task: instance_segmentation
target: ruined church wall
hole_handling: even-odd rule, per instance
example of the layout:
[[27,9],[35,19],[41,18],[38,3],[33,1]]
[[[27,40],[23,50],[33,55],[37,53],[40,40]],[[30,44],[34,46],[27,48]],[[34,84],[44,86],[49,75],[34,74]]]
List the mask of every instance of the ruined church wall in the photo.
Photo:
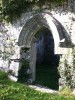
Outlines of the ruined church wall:
[[[10,23],[8,24],[0,24],[0,26],[2,30],[0,32],[1,37],[0,38],[0,42],[1,40],[0,44],[1,48],[0,47],[1,51],[5,52],[3,51],[5,50],[8,56],[9,53],[9,58],[7,55],[7,57],[4,61],[3,59],[3,55],[1,55],[0,61],[1,63],[0,62],[0,67],[2,67],[6,68],[6,71],[9,67],[10,65],[10,69],[14,70],[15,72],[15,74],[18,69],[18,63],[17,63],[13,61],[12,60],[12,65],[10,62],[9,64],[9,59],[19,59],[20,57],[20,48],[22,48],[18,46],[18,41],[20,33],[27,20],[31,18],[32,16],[36,14],[36,11],[32,11],[33,12],[28,11],[30,12],[23,13],[20,18],[19,18],[11,24]],[[64,27],[70,36],[71,39],[74,44],[75,44],[75,14],[70,12],[71,11],[66,12],[61,10],[56,9],[58,10],[54,9],[56,10],[46,10],[46,11],[51,13],[53,17],[57,19]],[[5,35],[2,34],[4,33]],[[35,8],[33,9],[35,10]],[[12,52],[12,56],[11,54]]]

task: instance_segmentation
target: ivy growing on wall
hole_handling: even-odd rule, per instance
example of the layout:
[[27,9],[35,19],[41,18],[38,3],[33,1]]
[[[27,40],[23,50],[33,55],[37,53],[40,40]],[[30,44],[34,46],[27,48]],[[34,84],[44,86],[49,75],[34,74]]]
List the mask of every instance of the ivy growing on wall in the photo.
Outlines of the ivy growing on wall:
[[[66,55],[62,55],[60,61],[59,67],[58,70],[60,74],[61,78],[60,77],[59,85],[64,87],[67,86],[69,88],[74,89],[75,87],[75,47],[73,47],[72,50],[72,52],[70,56],[68,55],[70,54]],[[71,58],[72,60],[72,61],[71,63],[68,59]],[[70,62],[70,64],[68,63]]]
[[30,78],[30,74],[27,73],[27,72],[29,68],[29,62],[27,60],[23,59],[21,62],[21,64],[22,62],[21,67],[18,72],[18,81],[23,83],[28,82],[26,81]]
[[71,88],[75,88],[75,47],[73,47],[72,50],[72,57],[73,57],[71,69],[72,78],[71,79]]
[[50,6],[51,4],[56,3],[58,5],[62,5],[63,3],[68,1],[69,0],[0,0],[1,1],[2,1],[1,4],[2,4],[0,8],[1,10],[1,17],[6,20],[9,21],[14,19],[12,18],[16,18],[20,16],[21,14],[22,13],[26,11],[27,9],[36,4],[41,8],[41,6],[45,5],[46,4]]

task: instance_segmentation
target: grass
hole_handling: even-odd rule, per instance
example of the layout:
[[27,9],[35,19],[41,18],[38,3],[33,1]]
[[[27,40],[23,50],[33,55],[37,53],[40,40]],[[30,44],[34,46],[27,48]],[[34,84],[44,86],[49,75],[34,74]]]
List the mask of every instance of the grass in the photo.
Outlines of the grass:
[[18,83],[20,82],[14,83],[16,82],[11,81],[7,78],[7,74],[5,72],[1,72],[0,70],[0,100],[75,100],[75,97],[70,95],[66,95],[68,94],[64,95],[64,93],[62,96],[60,92],[60,95],[56,94],[49,94],[40,92],[30,88],[26,85],[24,84]]

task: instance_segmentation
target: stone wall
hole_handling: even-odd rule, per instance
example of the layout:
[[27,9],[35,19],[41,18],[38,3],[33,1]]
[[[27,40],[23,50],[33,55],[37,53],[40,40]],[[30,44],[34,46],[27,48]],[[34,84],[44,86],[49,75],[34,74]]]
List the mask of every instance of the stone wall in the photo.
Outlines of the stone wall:
[[[32,11],[27,11],[29,12],[24,13],[16,20],[14,20],[12,24],[10,22],[9,24],[5,23],[0,23],[0,47],[1,45],[0,52],[1,57],[0,62],[1,60],[0,67],[1,69],[6,68],[6,70],[13,70],[13,71],[15,74],[15,76],[18,71],[19,67],[19,62],[17,61],[15,61],[15,59],[19,59],[21,58],[20,55],[20,48],[22,47],[18,46],[18,40],[22,29],[27,21],[38,13],[36,5],[35,7],[33,7]],[[51,17],[52,15],[56,20],[60,22],[65,29],[69,35],[73,44],[75,44],[75,14],[69,10],[69,11],[66,12],[66,10],[64,11],[62,10],[62,6],[60,10],[60,8],[58,9],[59,8],[55,9],[55,8],[51,10],[47,9],[45,9],[45,12],[47,12],[51,13]],[[71,52],[67,54],[70,56],[68,56],[70,60],[72,57],[68,54],[72,53]],[[14,59],[12,60],[10,62],[10,59]],[[63,41],[62,39],[61,43]],[[46,17],[48,17],[47,15]]]

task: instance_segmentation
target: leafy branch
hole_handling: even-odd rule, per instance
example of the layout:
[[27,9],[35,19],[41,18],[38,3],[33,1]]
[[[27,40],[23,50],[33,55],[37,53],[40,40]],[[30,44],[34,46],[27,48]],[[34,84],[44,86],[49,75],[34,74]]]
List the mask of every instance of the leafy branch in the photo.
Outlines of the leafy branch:
[[2,19],[4,19],[8,21],[11,21],[15,18],[17,18],[24,12],[29,8],[36,4],[39,6],[42,6],[46,4],[50,5],[51,4],[55,3],[60,5],[64,3],[64,2],[68,0],[2,0],[2,5],[0,7]]

